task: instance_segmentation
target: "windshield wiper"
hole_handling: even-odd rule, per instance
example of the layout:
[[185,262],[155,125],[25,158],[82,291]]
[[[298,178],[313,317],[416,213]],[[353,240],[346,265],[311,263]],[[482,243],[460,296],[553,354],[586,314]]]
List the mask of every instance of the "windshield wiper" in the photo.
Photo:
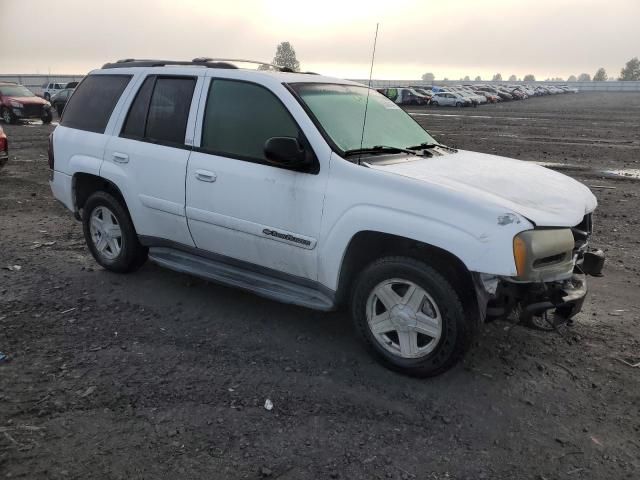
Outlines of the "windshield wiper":
[[363,154],[374,154],[397,153],[405,153],[413,155],[418,155],[418,153],[411,149],[407,149],[398,147],[387,146],[381,145],[377,145],[372,147],[366,147],[355,149],[351,149],[344,152],[345,157],[348,156]]
[[406,147],[409,150],[420,150],[431,149],[436,147],[449,148],[439,143],[429,143],[425,142],[418,145],[417,145]]

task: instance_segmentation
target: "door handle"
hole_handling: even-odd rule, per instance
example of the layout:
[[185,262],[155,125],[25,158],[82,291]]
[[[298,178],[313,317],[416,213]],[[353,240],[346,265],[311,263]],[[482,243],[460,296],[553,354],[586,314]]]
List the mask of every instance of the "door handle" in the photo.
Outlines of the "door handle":
[[129,156],[126,154],[117,152],[113,152],[112,156],[113,156],[114,161],[118,163],[128,163],[129,161]]
[[211,183],[216,181],[217,177],[215,173],[207,170],[197,170],[196,169],[195,174],[196,179],[204,182],[208,182]]

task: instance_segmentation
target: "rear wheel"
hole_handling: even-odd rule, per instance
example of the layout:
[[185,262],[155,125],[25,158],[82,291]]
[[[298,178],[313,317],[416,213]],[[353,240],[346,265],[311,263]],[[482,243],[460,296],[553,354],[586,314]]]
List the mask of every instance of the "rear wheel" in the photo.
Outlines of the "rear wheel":
[[43,124],[47,124],[51,123],[53,116],[52,117],[52,113],[50,110],[44,112],[42,117],[41,119],[43,123]]
[[445,276],[424,262],[406,257],[385,257],[371,264],[361,273],[356,281],[351,303],[352,315],[358,333],[373,353],[385,366],[409,375],[422,377],[437,375],[452,367],[469,348],[476,331],[477,319],[466,319],[460,295]]
[[433,101],[432,99],[431,104],[431,105],[436,106],[438,106],[439,105],[437,101]]
[[83,209],[83,229],[86,243],[95,259],[100,265],[109,270],[122,273],[136,270],[146,261],[148,250],[139,243],[136,232],[128,213],[120,201],[107,192],[99,191],[90,196]]

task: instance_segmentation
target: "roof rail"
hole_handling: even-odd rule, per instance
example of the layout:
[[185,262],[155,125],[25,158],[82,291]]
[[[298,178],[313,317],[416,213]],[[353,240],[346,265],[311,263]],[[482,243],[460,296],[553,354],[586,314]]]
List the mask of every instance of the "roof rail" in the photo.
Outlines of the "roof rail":
[[206,59],[195,59],[201,61],[180,61],[164,60],[142,59],[122,59],[112,63],[107,63],[102,66],[102,69],[127,68],[132,67],[158,67],[170,65],[181,66],[189,66],[198,65],[210,68],[233,69],[239,68],[231,63],[221,62],[213,62]]
[[221,58],[197,57],[190,61],[157,60],[151,59],[122,59],[112,63],[107,63],[102,66],[102,69],[129,68],[130,67],[147,67],[176,66],[201,66],[209,68],[230,69],[235,69],[240,68],[232,62],[241,63],[246,63],[259,65],[259,67],[267,67],[266,70],[272,69],[279,72],[300,73],[318,75],[314,72],[296,72],[292,69],[287,67],[281,67],[268,63],[253,60]]

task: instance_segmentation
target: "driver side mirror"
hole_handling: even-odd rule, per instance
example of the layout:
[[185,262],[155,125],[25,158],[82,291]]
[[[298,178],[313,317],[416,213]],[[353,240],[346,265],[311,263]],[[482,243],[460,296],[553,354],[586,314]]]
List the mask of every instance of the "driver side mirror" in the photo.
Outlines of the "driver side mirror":
[[298,169],[306,167],[310,165],[309,157],[303,146],[301,146],[297,138],[291,137],[272,137],[265,142],[264,151],[265,157],[269,163],[286,168]]

